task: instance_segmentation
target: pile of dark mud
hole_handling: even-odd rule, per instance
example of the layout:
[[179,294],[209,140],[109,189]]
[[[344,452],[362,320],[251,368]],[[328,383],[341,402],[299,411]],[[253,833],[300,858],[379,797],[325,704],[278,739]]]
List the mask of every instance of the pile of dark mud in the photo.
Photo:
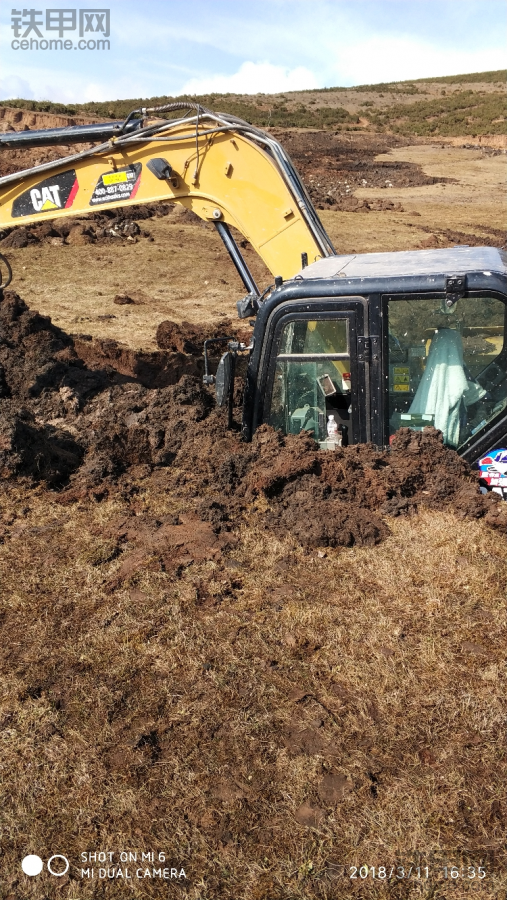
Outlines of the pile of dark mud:
[[[251,337],[251,330],[244,327],[244,323],[239,322],[233,323],[229,318],[223,318],[212,325],[205,326],[184,321],[180,324],[167,320],[162,321],[157,329],[156,340],[158,347],[163,350],[174,352],[180,352],[198,357],[202,356],[204,341],[211,339],[220,339],[228,337],[249,345]],[[221,351],[217,350],[219,357],[225,348],[226,340],[221,345]]]
[[176,350],[137,353],[111,340],[93,341],[86,335],[72,337],[53,325],[50,319],[30,309],[15,292],[5,291],[0,302],[0,477],[28,476],[59,488],[77,475],[92,488],[108,478],[111,482],[133,465],[165,466],[171,463],[185,438],[186,429],[205,417],[213,406],[212,396],[201,389],[203,368],[202,345],[204,340],[225,332],[237,337],[230,320],[224,320],[205,330],[162,322],[182,347],[199,340],[199,353],[192,354]]
[[306,547],[369,545],[378,544],[389,531],[383,517],[413,514],[420,505],[436,509],[450,507],[462,517],[485,518],[489,524],[507,532],[507,507],[494,495],[480,493],[477,477],[461,457],[443,446],[441,433],[430,427],[419,433],[403,428],[398,432],[389,450],[379,450],[368,444],[339,448],[333,453],[319,450],[311,435],[303,432],[298,436],[285,436],[266,425],[258,429],[251,444],[241,444],[239,440],[222,436],[203,424],[198,442],[184,448],[184,459],[180,453],[173,464],[180,469],[180,490],[197,499],[200,517],[220,527],[231,528],[239,516],[257,505],[259,519],[265,527],[279,534],[291,533]]
[[136,243],[142,238],[154,241],[150,231],[139,223],[155,217],[159,218],[173,214],[178,223],[195,224],[205,224],[198,216],[190,211],[171,203],[154,202],[133,207],[123,207],[96,212],[84,217],[73,217],[52,220],[0,230],[0,250],[20,249],[37,244],[48,244],[52,246],[95,244],[114,244],[118,241]]
[[[176,351],[166,351],[165,364],[176,357],[172,383],[154,388],[145,372],[145,384],[133,373],[125,374],[90,351],[87,363],[77,351],[88,344],[74,339],[28,308],[19,295],[7,291],[0,303],[0,478],[23,478],[46,483],[66,503],[92,496],[98,500],[119,492],[126,498],[138,492],[140,483],[155,477],[158,488],[183,498],[192,522],[203,522],[218,547],[233,534],[244,517],[254,515],[261,526],[280,534],[289,533],[307,547],[375,545],[389,532],[384,517],[412,514],[421,505],[436,508],[452,507],[461,516],[486,519],[489,525],[507,532],[507,507],[494,495],[481,496],[477,476],[455,452],[443,446],[440,433],[430,428],[419,434],[401,428],[388,452],[366,444],[342,448],[333,453],[320,451],[309,433],[285,437],[265,425],[257,431],[251,445],[241,442],[238,431],[226,431],[223,411],[216,408],[212,392],[203,387],[194,352],[204,333],[187,336],[183,327],[166,328],[167,340],[176,346]],[[136,521],[136,529],[143,534],[168,524]],[[183,358],[196,368],[177,379]],[[169,523],[180,535],[184,522]]]
[[[95,370],[104,369],[117,380],[122,376],[147,388],[163,388],[177,383],[184,374],[201,377],[204,373],[203,345],[206,340],[225,337],[248,344],[251,338],[251,331],[244,328],[241,323],[234,323],[227,317],[205,326],[185,322],[177,323],[170,320],[163,320],[157,328],[156,339],[159,350],[155,352],[133,350],[113,339],[98,339],[86,334],[76,334],[72,336],[73,346],[79,359]],[[113,302],[120,304],[143,303],[142,292],[130,291],[115,297]],[[223,352],[223,342],[209,349],[211,358]]]

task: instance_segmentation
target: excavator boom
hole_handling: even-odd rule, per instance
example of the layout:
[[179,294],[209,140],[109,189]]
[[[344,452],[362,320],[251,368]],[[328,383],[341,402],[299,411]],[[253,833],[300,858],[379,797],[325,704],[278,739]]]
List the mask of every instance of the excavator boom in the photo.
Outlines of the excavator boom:
[[[310,263],[335,252],[296,170],[282,147],[269,135],[234,117],[213,113],[194,104],[173,104],[139,112],[144,119],[133,118],[133,114],[120,126],[116,123],[62,130],[61,141],[86,140],[96,133],[108,140],[80,153],[0,178],[0,227],[22,225],[63,216],[81,216],[104,208],[127,207],[154,201],[170,201],[180,203],[203,219],[217,225],[226,245],[231,238],[228,225],[238,229],[255,249],[273,275],[290,278],[301,268],[302,259]],[[60,139],[53,128],[45,141],[43,132],[0,135],[0,148],[53,144]],[[188,113],[183,118],[150,122],[146,114],[183,109]],[[254,292],[255,284],[246,277],[247,286]]]

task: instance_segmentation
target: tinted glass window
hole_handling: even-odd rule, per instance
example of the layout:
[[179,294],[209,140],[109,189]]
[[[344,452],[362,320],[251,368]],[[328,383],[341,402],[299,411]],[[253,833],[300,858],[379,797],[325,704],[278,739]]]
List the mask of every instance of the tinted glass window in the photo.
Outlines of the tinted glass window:
[[402,426],[420,429],[426,425],[432,425],[442,431],[445,444],[459,449],[473,436],[481,432],[507,408],[507,360],[504,347],[505,325],[505,304],[496,298],[462,298],[449,310],[437,300],[391,300],[388,305],[389,339],[388,367],[389,405],[389,425],[391,434]]
[[283,329],[279,352],[280,355],[291,354],[349,354],[348,341],[347,319],[338,320],[298,320],[288,323]]

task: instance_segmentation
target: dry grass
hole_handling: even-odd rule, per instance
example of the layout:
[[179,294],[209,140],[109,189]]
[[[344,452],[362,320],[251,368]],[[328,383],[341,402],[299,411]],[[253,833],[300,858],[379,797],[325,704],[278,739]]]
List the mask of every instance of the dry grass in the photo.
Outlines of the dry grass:
[[[246,523],[232,560],[189,566],[177,577],[147,568],[114,594],[107,586],[121,562],[103,528],[132,502],[138,511],[158,515],[179,510],[173,492],[175,472],[143,480],[134,501],[85,502],[64,510],[50,494],[13,487],[3,490],[2,513],[11,535],[0,549],[4,643],[2,650],[3,692],[1,709],[3,873],[0,898],[52,898],[125,897],[123,883],[80,880],[79,853],[88,850],[161,850],[188,874],[184,886],[169,888],[169,895],[196,898],[311,898],[452,896],[442,877],[443,864],[485,864],[488,873],[479,893],[486,900],[503,896],[507,810],[505,795],[505,653],[506,575],[505,540],[478,523],[458,521],[452,514],[423,513],[411,519],[389,521],[392,535],[378,548],[306,554],[287,537],[277,538]],[[405,864],[430,866],[430,882],[350,881],[348,866]],[[27,852],[67,854],[78,880],[26,879],[18,862]],[[344,796],[335,803],[323,792],[324,776],[341,774]],[[166,882],[144,880],[132,896],[168,896]],[[309,803],[314,827],[297,822]],[[469,896],[463,884],[452,895]]]
[[[440,183],[408,188],[394,188],[386,190],[360,188],[355,192],[357,197],[387,197],[395,201],[401,201],[407,212],[419,211],[423,221],[415,224],[459,230],[473,234],[482,233],[486,242],[488,227],[505,231],[505,155],[488,156],[478,149],[429,144],[422,144],[407,147],[393,148],[389,153],[378,155],[377,160],[396,160],[413,163],[420,166],[425,174],[432,177],[454,179],[454,183]],[[397,215],[396,220],[401,220],[403,216]]]

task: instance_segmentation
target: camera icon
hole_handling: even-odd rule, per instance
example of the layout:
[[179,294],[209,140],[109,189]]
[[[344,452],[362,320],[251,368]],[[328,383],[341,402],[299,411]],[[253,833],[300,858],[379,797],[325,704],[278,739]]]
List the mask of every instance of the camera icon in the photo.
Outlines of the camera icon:
[[[70,867],[68,859],[63,854],[54,854],[48,860],[46,864],[50,874],[56,877],[62,877],[67,873]],[[31,854],[24,857],[21,863],[21,868],[26,875],[33,877],[41,873],[44,866],[43,860],[37,854]],[[57,864],[57,860],[63,861]]]

